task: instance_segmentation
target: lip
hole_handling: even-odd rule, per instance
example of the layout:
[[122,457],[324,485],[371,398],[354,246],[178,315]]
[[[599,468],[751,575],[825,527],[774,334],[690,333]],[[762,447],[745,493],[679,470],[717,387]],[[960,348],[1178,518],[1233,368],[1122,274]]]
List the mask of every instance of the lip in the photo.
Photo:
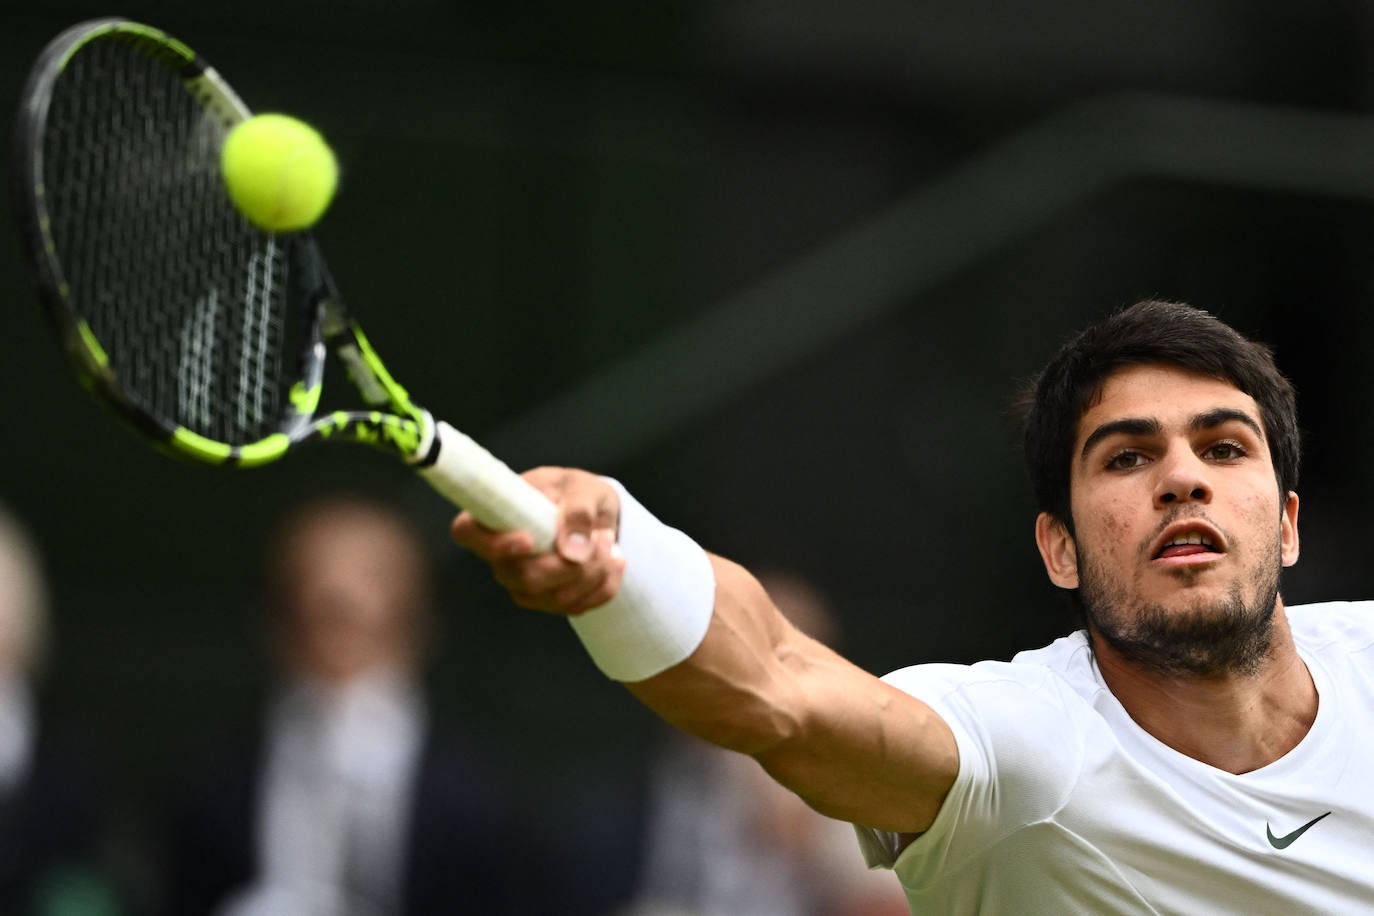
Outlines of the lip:
[[[1214,562],[1228,552],[1227,544],[1219,531],[1207,523],[1197,519],[1188,519],[1169,525],[1150,545],[1149,555],[1151,563],[1163,566],[1187,566],[1204,564]],[[1181,535],[1186,535],[1196,533],[1207,538],[1214,549],[1181,556],[1159,557],[1160,553],[1169,542]]]

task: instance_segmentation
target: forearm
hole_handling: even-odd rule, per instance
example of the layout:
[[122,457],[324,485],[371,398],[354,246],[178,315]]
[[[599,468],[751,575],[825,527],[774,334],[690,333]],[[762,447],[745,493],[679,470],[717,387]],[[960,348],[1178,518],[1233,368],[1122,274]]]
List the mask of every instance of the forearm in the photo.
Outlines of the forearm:
[[674,726],[718,745],[753,756],[772,776],[824,815],[900,832],[920,832],[930,824],[958,768],[957,753],[948,727],[929,707],[876,678],[795,628],[777,609],[758,581],[745,568],[713,555],[717,592],[713,616],[705,637],[691,657],[651,678],[625,686],[641,701]]
[[620,590],[609,604],[572,617],[572,625],[597,665],[675,727],[725,747],[751,754],[762,752],[797,734],[800,699],[795,683],[818,653],[838,658],[787,622],[756,577],[738,564],[706,552],[687,535],[662,523],[614,480],[605,481],[617,491],[620,508],[618,539],[627,564]]
[[783,617],[757,580],[741,566],[706,553],[685,534],[661,523],[620,487],[586,472],[549,468],[526,475],[560,506],[555,552],[537,552],[528,533],[485,530],[465,512],[453,521],[453,537],[489,563],[495,576],[519,605],[569,617],[595,663],[671,724],[714,743],[754,756],[775,778],[827,815],[898,832],[925,830],[959,769],[957,750],[950,729],[928,706],[855,666],[795,628]]
[[714,609],[704,639],[686,660],[650,678],[625,685],[642,702],[674,726],[719,745],[745,753],[758,754],[796,735],[800,723],[795,701],[797,697],[787,659],[823,647],[801,634],[779,613],[760,584],[745,569],[723,558],[710,556],[716,583]]

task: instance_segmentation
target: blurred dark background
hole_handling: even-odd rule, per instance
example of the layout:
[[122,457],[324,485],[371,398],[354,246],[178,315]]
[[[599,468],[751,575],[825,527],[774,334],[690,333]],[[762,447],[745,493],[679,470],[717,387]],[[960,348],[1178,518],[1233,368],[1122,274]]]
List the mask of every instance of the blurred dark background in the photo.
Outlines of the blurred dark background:
[[[728,0],[688,3],[243,0],[233,3],[47,1],[0,5],[0,103],[12,112],[28,67],[48,39],[76,20],[115,13],[163,27],[205,55],[256,110],[283,110],[313,121],[333,142],[345,168],[340,196],[317,232],[340,284],[384,358],[418,399],[518,465],[580,463],[619,477],[655,512],[726,556],[807,573],[840,609],[846,654],[874,673],[921,661],[1001,658],[1065,632],[1070,618],[1042,573],[1031,537],[1033,514],[1007,403],[1068,333],[1112,308],[1150,295],[1194,302],[1271,344],[1297,386],[1309,445],[1302,489],[1304,558],[1283,586],[1290,603],[1374,593],[1363,522],[1371,509],[1374,375],[1368,368],[1374,187],[1374,9],[1353,0],[1161,0],[1152,4]],[[8,393],[0,497],[33,527],[47,556],[58,612],[49,701],[109,763],[132,850],[155,850],[158,788],[175,775],[179,752],[246,711],[266,680],[259,599],[263,535],[288,502],[317,490],[355,485],[402,501],[432,530],[449,606],[431,672],[440,715],[481,736],[558,824],[634,803],[644,752],[658,739],[654,722],[585,661],[566,625],[516,610],[445,537],[449,508],[389,458],[359,449],[319,448],[251,473],[208,470],[157,457],[82,392],[45,327],[9,222],[0,225],[1,388]],[[153,871],[155,859],[131,852],[130,870]]]

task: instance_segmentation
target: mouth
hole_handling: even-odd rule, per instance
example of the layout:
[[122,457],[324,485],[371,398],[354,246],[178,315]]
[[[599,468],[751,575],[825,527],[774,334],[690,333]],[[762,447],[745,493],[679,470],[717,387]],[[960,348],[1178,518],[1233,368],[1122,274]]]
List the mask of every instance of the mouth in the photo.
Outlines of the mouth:
[[1219,533],[1200,523],[1187,523],[1169,528],[1155,544],[1152,559],[1176,563],[1187,563],[1206,562],[1225,553],[1223,540]]

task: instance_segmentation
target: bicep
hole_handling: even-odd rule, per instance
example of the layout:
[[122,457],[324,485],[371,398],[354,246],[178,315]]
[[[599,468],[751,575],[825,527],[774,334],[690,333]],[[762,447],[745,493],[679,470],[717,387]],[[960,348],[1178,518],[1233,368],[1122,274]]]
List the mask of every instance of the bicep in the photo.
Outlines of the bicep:
[[754,756],[776,780],[827,816],[897,832],[923,832],[933,820],[958,771],[958,753],[953,733],[928,705],[869,674],[788,624],[747,570],[713,556],[717,585],[715,613],[704,641],[688,660],[650,679],[626,686],[674,726],[726,747]]

